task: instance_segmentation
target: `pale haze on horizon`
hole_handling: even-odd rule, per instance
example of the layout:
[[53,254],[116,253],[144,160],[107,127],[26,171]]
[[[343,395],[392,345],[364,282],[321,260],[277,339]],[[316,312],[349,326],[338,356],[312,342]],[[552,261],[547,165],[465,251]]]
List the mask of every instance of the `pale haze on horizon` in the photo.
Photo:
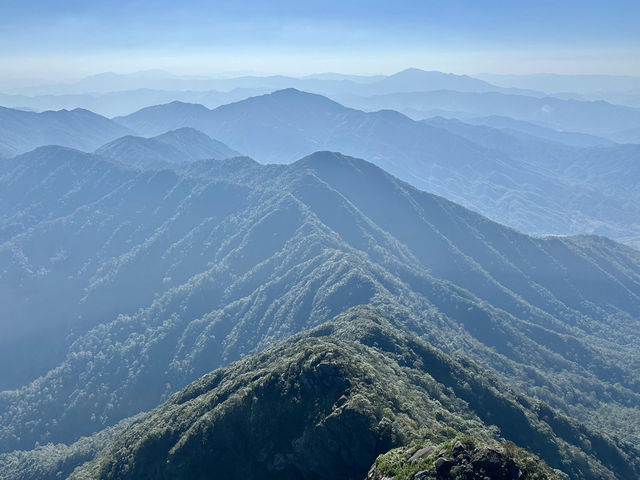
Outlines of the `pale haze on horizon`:
[[538,73],[640,75],[640,31],[637,27],[640,5],[631,1],[597,2],[483,2],[461,1],[456,2],[410,1],[397,3],[353,1],[341,2],[246,1],[237,3],[192,1],[114,2],[37,1],[5,3],[0,7],[0,60],[3,66],[0,86],[25,81],[67,81],[102,72],[130,73],[143,70],[158,69],[181,75],[226,76],[237,74],[270,74],[303,75],[332,71],[351,74],[389,74],[410,67],[464,74],[475,74],[480,72],[526,74]]

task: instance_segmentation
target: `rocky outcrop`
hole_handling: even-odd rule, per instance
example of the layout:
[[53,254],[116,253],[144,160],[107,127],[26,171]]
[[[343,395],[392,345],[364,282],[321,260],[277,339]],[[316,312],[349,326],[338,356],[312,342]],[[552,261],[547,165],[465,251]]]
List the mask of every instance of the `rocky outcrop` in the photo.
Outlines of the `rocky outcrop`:
[[532,457],[528,456],[526,464],[521,468],[517,460],[507,450],[496,445],[486,445],[476,446],[472,443],[457,441],[451,447],[451,442],[437,447],[430,445],[419,447],[399,448],[379,457],[369,472],[367,480],[512,480],[557,479],[562,478],[539,459],[532,462]]
[[[447,458],[446,454],[438,457],[435,462],[435,473],[434,477],[438,480],[507,480],[519,480],[523,478],[523,474],[512,459],[497,449],[489,447],[483,447],[468,452],[461,443],[457,441],[452,452],[452,458]],[[430,478],[423,475],[421,478]]]

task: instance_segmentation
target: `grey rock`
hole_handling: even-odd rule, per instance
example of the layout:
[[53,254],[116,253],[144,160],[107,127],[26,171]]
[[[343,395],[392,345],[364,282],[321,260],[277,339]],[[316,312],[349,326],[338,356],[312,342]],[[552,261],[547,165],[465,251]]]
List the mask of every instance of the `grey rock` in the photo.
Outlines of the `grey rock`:
[[421,462],[425,458],[435,451],[435,446],[428,446],[422,448],[418,450],[409,458],[408,462],[411,464],[415,464]]
[[452,452],[454,457],[465,454],[466,450],[462,443],[459,441],[457,441],[454,446]]
[[448,474],[454,463],[450,460],[443,457],[439,457],[435,462],[436,471],[438,477],[444,476]]
[[427,480],[436,478],[436,472],[432,470],[422,470],[418,472],[413,476],[413,480]]
[[512,459],[501,452],[492,448],[485,447],[479,449],[474,452],[471,458],[474,474],[482,478],[489,478],[497,480],[517,480],[521,477],[521,473],[517,466]]

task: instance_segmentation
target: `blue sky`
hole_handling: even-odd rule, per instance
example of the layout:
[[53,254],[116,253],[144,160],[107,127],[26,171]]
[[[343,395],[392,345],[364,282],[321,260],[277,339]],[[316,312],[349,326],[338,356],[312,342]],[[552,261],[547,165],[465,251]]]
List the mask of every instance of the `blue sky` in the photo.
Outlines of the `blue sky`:
[[105,71],[127,72],[157,68],[175,73],[209,75],[241,72],[299,74],[330,71],[350,73],[390,73],[410,66],[463,73],[530,73],[534,72],[640,74],[640,1],[499,1],[495,0],[397,1],[275,1],[241,0],[221,2],[187,1],[142,1],[0,0],[0,60],[5,76],[68,78]]

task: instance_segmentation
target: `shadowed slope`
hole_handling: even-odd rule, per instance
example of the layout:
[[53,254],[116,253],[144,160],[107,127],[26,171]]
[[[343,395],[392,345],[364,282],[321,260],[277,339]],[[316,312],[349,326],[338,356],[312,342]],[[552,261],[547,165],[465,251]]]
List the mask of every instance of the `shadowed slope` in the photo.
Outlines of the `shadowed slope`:
[[[75,332],[63,356],[48,360],[49,373],[18,390],[0,393],[1,449],[30,448],[35,441],[72,441],[153,406],[198,376],[303,330],[317,326],[353,305],[372,304],[400,310],[407,328],[448,353],[460,349],[513,386],[538,397],[593,426],[638,438],[638,318],[640,307],[640,258],[637,251],[597,237],[535,239],[494,223],[440,197],[418,191],[367,162],[324,151],[288,166],[262,166],[245,158],[193,163],[183,173],[116,170],[126,181],[83,206],[77,189],[63,189],[45,205],[32,204],[18,195],[18,211],[33,208],[29,228],[9,234],[0,252],[7,260],[6,278],[15,278],[14,311],[46,305],[21,293],[32,289],[52,295],[63,291],[71,300],[62,311],[24,317],[20,325],[57,325],[61,336],[67,334],[66,322],[73,319]],[[54,162],[50,170],[41,168],[32,170],[22,162],[8,163],[7,171],[21,173],[3,180],[21,194],[51,185],[65,186],[68,173],[92,163]],[[71,238],[83,246],[57,256]],[[90,173],[104,163],[96,162],[86,178],[111,178]]]
[[168,168],[188,162],[208,158],[223,159],[238,156],[238,152],[194,129],[187,127],[170,131],[156,137],[150,138],[127,136],[117,139],[97,149],[95,153],[112,159],[130,167],[141,169],[159,169]]
[[29,151],[40,146],[51,145],[59,145],[88,151],[92,151],[104,143],[132,132],[111,120],[84,109],[49,111],[38,113],[0,107],[0,158],[12,156]]
[[[570,424],[548,408],[514,394],[466,360],[454,360],[392,327],[392,321],[373,309],[355,308],[321,327],[207,375],[171,397],[169,401],[123,431],[92,463],[76,471],[71,479],[197,479],[260,478],[301,479],[362,478],[377,455],[395,446],[423,436],[436,443],[453,435],[451,427],[486,441],[501,435],[537,453],[555,467],[564,469],[573,479],[636,477],[637,459],[630,462],[614,444],[580,426]],[[595,444],[585,463],[572,441],[579,435]]]
[[[367,159],[394,175],[420,189],[438,194],[508,225],[534,235],[559,234],[595,234],[606,235],[635,246],[640,245],[640,232],[634,220],[638,215],[635,199],[636,182],[629,201],[629,190],[621,188],[612,181],[606,184],[593,180],[597,176],[590,174],[591,163],[582,162],[585,156],[597,156],[601,165],[609,166],[609,150],[600,148],[582,149],[516,132],[442,122],[417,122],[397,112],[386,110],[366,112],[344,107],[328,98],[291,89],[286,89],[209,110],[202,106],[175,103],[147,108],[116,121],[145,135],[154,135],[172,128],[191,126],[262,162],[288,163],[317,150],[330,150]],[[638,155],[626,149],[626,166],[638,164]]]

